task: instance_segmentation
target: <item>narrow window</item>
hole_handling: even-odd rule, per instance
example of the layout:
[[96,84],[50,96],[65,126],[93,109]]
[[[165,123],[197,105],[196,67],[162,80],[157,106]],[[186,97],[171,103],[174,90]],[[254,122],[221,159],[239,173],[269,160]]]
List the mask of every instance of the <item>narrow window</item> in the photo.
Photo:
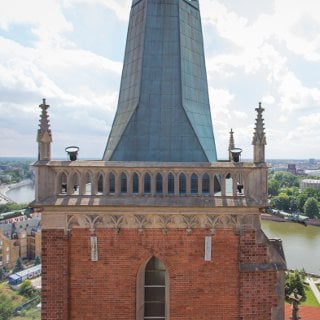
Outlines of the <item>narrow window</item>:
[[137,173],[134,173],[132,178],[133,188],[133,193],[138,193],[139,191],[139,178]]
[[166,271],[164,265],[158,258],[152,257],[146,266],[145,271],[145,277],[144,292],[145,290],[144,298],[145,302],[144,307],[144,320],[152,319],[157,320],[166,320]]
[[103,189],[103,175],[100,173],[98,177],[98,181],[97,182],[98,184],[97,189],[98,193],[101,193],[99,194],[103,193],[104,189],[103,191],[104,187]]
[[109,192],[111,193],[115,193],[115,175],[112,173],[110,173],[109,176]]
[[205,173],[202,178],[202,193],[205,194],[209,194],[210,190],[210,184],[209,175],[206,173]]
[[198,192],[198,177],[194,172],[191,177],[191,193],[193,194],[197,194]]
[[168,194],[173,194],[174,192],[174,177],[172,173],[169,173],[168,178]]
[[147,194],[151,193],[151,178],[149,174],[147,172],[144,176],[144,193]]
[[186,192],[186,177],[182,172],[179,176],[179,193],[181,194],[185,194]]
[[127,177],[125,173],[121,173],[121,178],[120,176],[121,182],[121,193],[127,193]]
[[156,193],[158,194],[162,194],[163,190],[163,181],[162,176],[159,172],[156,176]]

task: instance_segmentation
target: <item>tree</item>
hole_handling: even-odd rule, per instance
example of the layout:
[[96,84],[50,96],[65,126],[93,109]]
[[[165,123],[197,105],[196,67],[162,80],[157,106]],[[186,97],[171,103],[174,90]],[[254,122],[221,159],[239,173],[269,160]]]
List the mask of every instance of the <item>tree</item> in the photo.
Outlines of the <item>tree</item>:
[[296,176],[290,173],[284,172],[278,172],[271,176],[271,177],[280,183],[279,184],[279,185],[281,188],[286,187],[291,187],[296,186],[294,187],[299,187],[299,178]]
[[21,258],[19,257],[16,262],[15,266],[12,272],[15,273],[19,272],[20,271],[24,270],[24,266]]
[[19,294],[29,298],[31,298],[37,295],[38,293],[38,292],[33,286],[31,281],[29,280],[24,280],[22,284],[20,285],[19,290]]
[[274,179],[270,179],[268,183],[268,194],[272,196],[277,196],[280,188],[279,182],[278,181]]
[[0,319],[2,320],[6,320],[11,319],[13,312],[14,307],[12,303],[4,294],[0,293]]
[[272,198],[271,203],[272,206],[277,209],[280,210],[288,211],[290,206],[290,199],[288,195],[284,193],[280,193],[279,195]]
[[36,256],[35,259],[34,264],[35,266],[41,264],[41,260],[39,256]]
[[3,267],[0,267],[0,281],[2,281],[4,279],[5,275],[5,271]]
[[311,197],[307,199],[304,205],[304,212],[307,216],[311,218],[315,218],[319,217],[319,210],[318,203],[316,199],[312,197]]
[[300,270],[296,270],[291,272],[287,272],[285,278],[285,293],[286,301],[290,303],[291,303],[289,296],[295,291],[293,290],[297,290],[297,292],[302,298],[301,297],[301,302],[305,301],[306,299],[305,286],[304,287],[305,272],[304,270],[298,271]]

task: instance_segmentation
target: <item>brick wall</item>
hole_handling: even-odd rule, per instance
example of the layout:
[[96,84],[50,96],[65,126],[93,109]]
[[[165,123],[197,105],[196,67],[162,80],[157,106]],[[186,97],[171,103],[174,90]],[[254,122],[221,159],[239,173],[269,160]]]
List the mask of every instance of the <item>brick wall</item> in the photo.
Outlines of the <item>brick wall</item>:
[[[273,319],[272,314],[272,309],[278,306],[278,298],[276,294],[276,285],[278,281],[277,276],[277,271],[272,268],[272,264],[269,263],[268,250],[267,244],[263,241],[263,237],[259,236],[262,231],[257,232],[254,230],[248,230],[243,232],[240,238],[240,264],[244,266],[240,276],[240,301],[241,306],[240,313],[240,320],[260,320]],[[275,318],[280,320],[284,318]]]
[[[204,236],[211,235],[206,229],[194,229],[189,236],[183,229],[170,229],[166,235],[159,229],[147,229],[140,235],[136,229],[122,229],[118,235],[112,229],[97,229],[99,261],[91,262],[90,245],[90,234],[88,229],[74,229],[69,234],[69,250],[66,238],[61,231],[43,231],[43,286],[43,320],[64,319],[86,320],[91,319],[118,320],[136,320],[136,284],[139,268],[153,255],[162,260],[168,270],[169,280],[170,320],[206,320],[213,319],[234,320],[245,319],[264,320],[271,319],[271,307],[277,303],[274,291],[276,276],[274,271],[240,271],[240,263],[255,262],[253,263],[267,262],[267,254],[266,245],[256,242],[255,233],[247,232],[240,236],[235,234],[232,230],[218,229],[212,237],[212,262],[204,262]],[[69,251],[69,270],[67,266],[67,257]],[[69,272],[69,282],[66,273]],[[68,287],[70,300],[68,301]]]
[[42,307],[42,319],[44,320],[48,319],[53,320],[65,320],[69,319],[68,314],[68,239],[64,234],[64,230],[42,230]]

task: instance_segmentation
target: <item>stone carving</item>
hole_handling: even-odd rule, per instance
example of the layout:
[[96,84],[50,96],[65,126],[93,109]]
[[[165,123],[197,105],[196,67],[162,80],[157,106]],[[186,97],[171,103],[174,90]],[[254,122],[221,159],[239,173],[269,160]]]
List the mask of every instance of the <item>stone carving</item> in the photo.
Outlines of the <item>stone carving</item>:
[[216,216],[207,216],[207,225],[211,232],[214,233],[217,228],[222,228],[229,229],[231,228],[237,231],[239,230],[240,226],[240,220],[238,216],[236,215],[218,215]]
[[103,221],[100,215],[87,215],[75,214],[77,215],[68,216],[67,219],[67,230],[69,230],[75,227],[82,228],[89,228],[91,234],[94,234],[97,226],[99,224],[103,224]]
[[135,216],[135,221],[138,226],[138,231],[139,233],[143,233],[144,231],[145,226],[149,224],[150,222],[148,218],[146,217],[148,216],[140,215],[135,215],[134,218]]
[[162,228],[162,232],[165,234],[167,233],[168,229],[168,225],[175,222],[174,221],[174,220],[172,216],[168,215],[162,215],[164,216],[159,216],[159,222]]
[[208,228],[213,235],[216,229],[231,229],[238,233],[245,228],[259,228],[260,224],[258,215],[246,214],[242,215],[228,214],[194,214],[190,215],[186,214],[182,215],[155,214],[135,215],[129,214],[125,215],[102,214],[90,215],[82,214],[68,215],[66,219],[66,225],[65,230],[67,232],[73,228],[88,228],[93,236],[97,228],[112,228],[118,234],[122,228],[137,228],[139,233],[143,233],[146,228],[160,228],[165,235],[170,228],[185,228],[187,233],[191,234],[193,228]]
[[186,230],[188,234],[190,234],[192,233],[192,229],[197,225],[198,225],[199,221],[198,217],[197,217],[194,215],[183,215],[182,217],[183,221],[186,226]]
[[115,215],[111,215],[113,216],[110,216],[110,221],[113,226],[114,231],[118,234],[120,230],[121,225],[124,223],[124,216]]

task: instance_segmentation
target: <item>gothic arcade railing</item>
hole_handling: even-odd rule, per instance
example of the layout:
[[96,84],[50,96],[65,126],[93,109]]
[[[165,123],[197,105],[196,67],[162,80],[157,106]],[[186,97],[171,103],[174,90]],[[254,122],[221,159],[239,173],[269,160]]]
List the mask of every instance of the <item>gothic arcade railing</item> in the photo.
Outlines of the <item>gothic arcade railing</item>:
[[81,197],[85,196],[104,197],[128,196],[173,197],[191,197],[242,198],[250,199],[251,204],[262,205],[266,204],[267,198],[267,166],[263,164],[225,162],[209,163],[176,163],[130,162],[82,161],[38,161],[35,165],[38,176],[38,181],[36,191],[36,201],[40,201],[50,197]]

